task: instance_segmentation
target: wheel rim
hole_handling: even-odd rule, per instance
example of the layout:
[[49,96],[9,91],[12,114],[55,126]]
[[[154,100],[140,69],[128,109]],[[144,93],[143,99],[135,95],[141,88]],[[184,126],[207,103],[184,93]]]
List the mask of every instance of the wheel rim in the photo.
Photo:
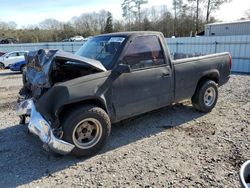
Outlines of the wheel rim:
[[101,124],[97,119],[91,118],[87,118],[78,123],[76,127],[74,128],[73,135],[72,134],[74,144],[79,148],[83,149],[87,149],[92,147],[98,143],[102,135],[102,128]]
[[209,87],[205,92],[204,97],[204,102],[206,106],[212,106],[214,104],[216,97],[216,92],[214,88],[213,87]]

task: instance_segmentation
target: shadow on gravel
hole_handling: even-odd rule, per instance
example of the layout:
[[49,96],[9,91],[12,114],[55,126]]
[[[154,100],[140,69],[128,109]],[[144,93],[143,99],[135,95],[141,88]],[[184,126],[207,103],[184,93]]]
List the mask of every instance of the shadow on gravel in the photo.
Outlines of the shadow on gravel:
[[4,71],[0,71],[0,76],[8,76],[15,75],[19,75],[22,73],[18,72],[14,72],[8,71],[9,72]]
[[[27,129],[25,126],[17,125],[6,129],[0,130],[0,183],[1,187],[14,187],[26,184],[38,179],[53,176],[53,173],[67,168],[74,165],[78,162],[86,160],[86,158],[79,159],[70,156],[56,157],[42,149],[42,144],[38,139],[31,135],[27,135]],[[202,113],[196,112],[191,106],[183,106],[179,104],[161,109],[115,125],[112,128],[112,133],[105,147],[100,153],[100,155],[109,151],[134,142],[158,133],[165,131],[170,131],[168,129],[178,126],[180,126],[185,123],[203,115]]]

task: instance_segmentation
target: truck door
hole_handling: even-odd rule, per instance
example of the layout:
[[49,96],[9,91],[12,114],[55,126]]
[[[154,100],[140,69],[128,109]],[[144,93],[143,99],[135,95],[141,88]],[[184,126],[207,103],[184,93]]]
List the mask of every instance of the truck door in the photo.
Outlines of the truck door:
[[122,58],[122,63],[130,66],[132,72],[121,74],[113,83],[113,104],[115,109],[117,120],[121,120],[139,114],[150,111],[155,109],[160,108],[169,104],[173,101],[174,94],[173,77],[172,71],[169,62],[165,56],[158,36],[151,35],[149,36],[139,36],[134,38],[130,43],[127,48]]

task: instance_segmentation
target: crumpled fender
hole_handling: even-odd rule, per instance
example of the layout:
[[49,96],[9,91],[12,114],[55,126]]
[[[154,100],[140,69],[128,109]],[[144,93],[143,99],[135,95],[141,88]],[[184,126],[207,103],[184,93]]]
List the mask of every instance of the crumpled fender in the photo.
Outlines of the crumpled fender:
[[107,106],[106,99],[111,96],[111,92],[110,87],[111,86],[110,71],[99,73],[74,79],[63,83],[57,84],[52,87],[37,100],[35,104],[37,109],[46,119],[52,123],[56,120],[56,112],[63,107],[63,106],[81,101],[92,99],[97,99],[104,103],[104,106]]

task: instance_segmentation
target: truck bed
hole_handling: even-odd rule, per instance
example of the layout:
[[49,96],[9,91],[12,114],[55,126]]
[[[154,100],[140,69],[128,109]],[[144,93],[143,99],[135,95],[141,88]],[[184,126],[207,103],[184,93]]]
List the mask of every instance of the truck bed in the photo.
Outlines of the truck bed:
[[219,53],[217,54],[211,54],[203,56],[173,60],[172,63],[175,70],[175,98],[176,101],[182,100],[190,97],[194,93],[200,78],[201,78],[205,75],[210,75],[218,85],[221,85],[228,80],[230,73],[230,53]]

